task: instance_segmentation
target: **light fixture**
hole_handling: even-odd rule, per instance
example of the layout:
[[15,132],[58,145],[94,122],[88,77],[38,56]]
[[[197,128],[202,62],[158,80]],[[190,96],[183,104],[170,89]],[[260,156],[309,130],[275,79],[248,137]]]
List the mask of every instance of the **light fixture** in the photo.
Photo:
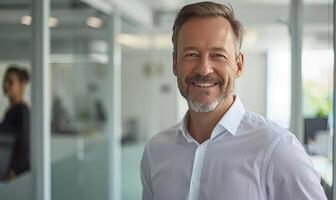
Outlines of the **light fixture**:
[[100,28],[102,26],[103,22],[103,20],[97,17],[91,16],[92,17],[88,17],[86,21],[87,26],[94,28]]
[[[32,21],[32,17],[28,15],[23,15],[25,16],[22,16],[20,20],[21,24],[28,25],[28,26],[31,25]],[[58,19],[53,17],[50,17],[48,21],[48,26],[51,27],[56,27],[58,24]]]
[[173,46],[171,40],[171,35],[169,34],[157,34],[153,39],[153,43],[155,48],[160,49],[169,49],[173,48]]
[[150,47],[150,38],[146,35],[135,34],[121,33],[123,34],[119,34],[117,39],[118,43],[132,48],[139,49],[145,49]]
[[171,49],[173,46],[171,42],[171,36],[167,34],[158,34],[154,35],[142,34],[122,33],[118,35],[117,42],[122,45],[133,48],[138,49],[146,49],[150,48],[161,49]]
[[58,24],[58,19],[53,17],[49,17],[48,24],[49,27],[56,27]]
[[22,16],[20,20],[21,22],[21,24],[27,25],[31,25],[32,19],[32,17],[28,15],[23,15],[25,16]]

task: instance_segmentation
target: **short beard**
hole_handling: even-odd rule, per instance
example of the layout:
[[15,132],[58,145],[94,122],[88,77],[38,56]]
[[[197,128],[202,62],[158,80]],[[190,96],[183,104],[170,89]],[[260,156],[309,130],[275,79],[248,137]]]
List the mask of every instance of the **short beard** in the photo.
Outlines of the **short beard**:
[[194,100],[190,98],[187,99],[188,104],[190,109],[195,112],[211,112],[215,110],[224,100],[226,97],[226,96],[223,92],[216,100],[209,104],[204,103]]
[[231,94],[235,84],[234,80],[232,83],[232,88],[226,88],[222,90],[220,94],[214,101],[209,104],[203,103],[199,101],[195,100],[191,98],[190,97],[188,93],[188,89],[183,90],[183,81],[179,76],[177,79],[179,89],[181,94],[187,101],[190,109],[195,112],[211,112],[213,111],[222,104],[223,101]]

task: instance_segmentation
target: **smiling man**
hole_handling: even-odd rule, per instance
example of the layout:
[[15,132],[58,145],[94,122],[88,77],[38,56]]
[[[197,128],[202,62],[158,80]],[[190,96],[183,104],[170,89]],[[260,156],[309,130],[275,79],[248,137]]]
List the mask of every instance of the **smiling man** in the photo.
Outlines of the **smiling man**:
[[320,184],[320,179],[302,146],[295,136],[287,130],[256,114],[245,110],[238,96],[233,95],[234,81],[242,75],[244,64],[244,56],[240,51],[243,35],[242,25],[235,18],[232,8],[227,6],[211,2],[202,2],[184,6],[177,15],[173,29],[173,71],[177,79],[179,90],[188,103],[189,109],[184,118],[180,123],[161,132],[152,138],[145,148],[141,165],[141,177],[143,185],[143,200],[295,200],[326,200],[325,194]]

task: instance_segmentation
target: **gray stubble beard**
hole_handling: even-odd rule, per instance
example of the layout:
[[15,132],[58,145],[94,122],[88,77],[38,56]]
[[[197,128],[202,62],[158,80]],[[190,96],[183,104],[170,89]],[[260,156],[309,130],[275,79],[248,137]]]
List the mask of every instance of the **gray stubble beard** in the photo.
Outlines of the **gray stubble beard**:
[[[222,104],[225,99],[227,98],[232,91],[227,91],[229,90],[233,90],[235,83],[234,81],[232,87],[233,88],[228,88],[222,89],[222,90],[218,98],[209,105],[210,104],[206,104],[193,99],[189,97],[189,94],[187,90],[185,94],[181,91],[180,87],[179,89],[182,96],[186,99],[190,109],[195,112],[211,112],[213,111]],[[181,81],[183,80],[179,80],[177,81]],[[180,85],[180,83],[177,84]]]
[[226,97],[225,92],[226,91],[222,92],[218,98],[211,103],[209,104],[203,103],[196,100],[194,100],[189,97],[187,99],[188,104],[190,109],[194,111],[195,112],[211,112],[215,110],[224,100]]

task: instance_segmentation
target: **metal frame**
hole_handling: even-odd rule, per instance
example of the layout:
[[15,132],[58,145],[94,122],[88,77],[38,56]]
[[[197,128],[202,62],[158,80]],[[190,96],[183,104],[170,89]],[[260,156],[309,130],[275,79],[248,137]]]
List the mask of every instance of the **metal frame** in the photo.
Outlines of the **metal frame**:
[[35,188],[34,196],[36,200],[50,200],[51,198],[50,150],[50,101],[49,97],[50,85],[49,61],[50,53],[50,31],[48,25],[48,21],[50,10],[50,0],[32,0],[32,39],[32,90],[31,131],[31,168],[33,175],[33,184]]
[[290,15],[289,28],[291,39],[291,106],[290,125],[290,129],[298,138],[302,143],[303,139],[303,128],[302,105],[302,75],[301,71],[302,65],[301,67],[302,47],[302,37],[303,7],[302,0],[291,0],[290,9]]
[[109,66],[108,72],[107,85],[113,84],[111,86],[112,91],[110,93],[106,94],[108,118],[108,125],[106,133],[108,136],[108,165],[109,163],[108,177],[109,183],[107,184],[108,188],[109,194],[108,193],[109,200],[121,200],[121,133],[122,129],[121,122],[121,47],[117,40],[118,36],[121,32],[121,15],[117,7],[115,7],[109,17],[108,41],[109,53]]

